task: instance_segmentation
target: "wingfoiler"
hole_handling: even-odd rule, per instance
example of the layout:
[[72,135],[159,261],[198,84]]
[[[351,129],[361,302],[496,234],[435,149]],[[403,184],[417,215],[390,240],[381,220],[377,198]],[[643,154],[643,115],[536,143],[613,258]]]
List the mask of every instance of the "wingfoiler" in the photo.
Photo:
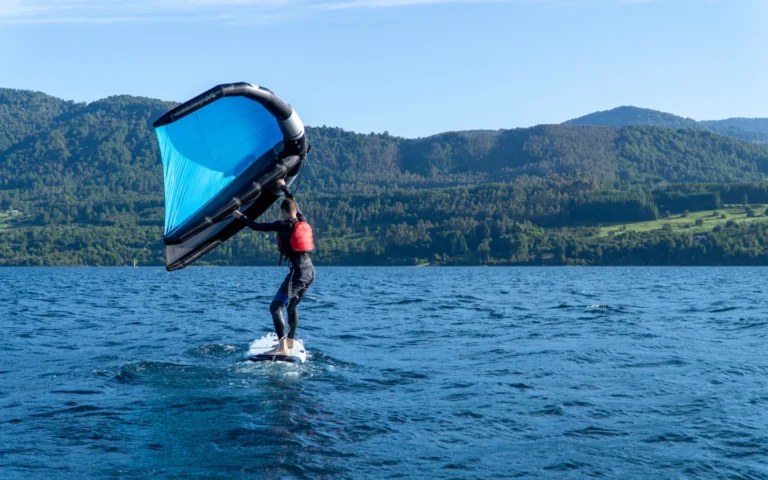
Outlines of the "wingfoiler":
[[171,271],[182,269],[217,247],[245,226],[231,215],[238,208],[250,218],[259,218],[279,197],[282,191],[274,185],[282,178],[289,185],[299,172],[309,148],[303,123],[290,105],[266,88],[244,83],[236,83],[217,86],[167,112],[153,124],[159,145],[164,172],[165,220],[163,239],[166,246],[166,269]]

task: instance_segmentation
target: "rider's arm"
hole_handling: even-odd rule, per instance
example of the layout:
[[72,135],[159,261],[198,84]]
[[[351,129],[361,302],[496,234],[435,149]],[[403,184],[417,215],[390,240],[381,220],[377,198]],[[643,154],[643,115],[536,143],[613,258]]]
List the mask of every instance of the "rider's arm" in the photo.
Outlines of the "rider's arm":
[[262,231],[266,232],[273,231],[277,231],[278,229],[275,222],[269,223],[258,223],[243,214],[238,215],[236,214],[241,212],[237,211],[235,214],[235,218],[243,223],[250,228],[257,231]]
[[297,202],[295,200],[292,193],[290,191],[287,186],[283,185],[282,184],[281,188],[283,192],[287,199],[288,198],[294,200],[294,202],[296,202],[297,212],[297,219],[300,221],[306,221],[305,217],[303,215],[300,210]]

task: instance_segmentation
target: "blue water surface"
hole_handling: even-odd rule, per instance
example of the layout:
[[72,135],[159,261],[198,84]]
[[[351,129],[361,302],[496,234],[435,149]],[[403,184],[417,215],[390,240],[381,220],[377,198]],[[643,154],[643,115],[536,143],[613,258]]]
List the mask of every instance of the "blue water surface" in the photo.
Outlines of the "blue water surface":
[[586,478],[768,478],[768,268],[319,268],[317,281],[301,308],[300,333],[311,355],[305,365],[244,363],[247,344],[271,331],[268,305],[286,270],[275,268],[190,268],[170,275],[160,268],[0,268],[0,478],[14,478]]

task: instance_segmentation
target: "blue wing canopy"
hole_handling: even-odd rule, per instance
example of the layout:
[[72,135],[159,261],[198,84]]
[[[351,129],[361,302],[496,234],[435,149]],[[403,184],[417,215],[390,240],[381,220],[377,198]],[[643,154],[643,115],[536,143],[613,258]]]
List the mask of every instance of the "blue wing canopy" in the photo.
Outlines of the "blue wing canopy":
[[261,105],[244,97],[229,97],[212,103],[172,124],[157,128],[156,132],[162,154],[165,186],[165,235],[172,233],[207,205],[237,177],[264,154],[282,146],[283,136],[276,118]]
[[244,83],[218,86],[168,112],[154,123],[164,169],[165,213],[164,241],[166,245],[166,266],[169,271],[187,266],[241,229],[242,225],[230,216],[239,207],[252,217],[260,216],[279,196],[271,191],[275,181],[284,177],[289,184],[306,154],[307,148],[303,125],[291,107],[269,90]]

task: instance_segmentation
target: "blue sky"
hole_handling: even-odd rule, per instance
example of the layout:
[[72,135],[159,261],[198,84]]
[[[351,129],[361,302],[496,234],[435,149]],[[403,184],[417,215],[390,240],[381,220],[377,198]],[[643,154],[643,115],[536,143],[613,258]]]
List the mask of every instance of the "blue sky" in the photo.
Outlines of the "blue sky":
[[183,101],[218,83],[246,81],[267,86],[292,103],[307,124],[337,126],[361,132],[384,132],[413,137],[451,130],[508,128],[560,122],[591,112],[629,104],[662,110],[702,120],[735,116],[768,117],[768,0],[499,0],[493,1],[389,0],[0,0],[0,86],[37,90],[68,99],[87,102],[119,93]]

